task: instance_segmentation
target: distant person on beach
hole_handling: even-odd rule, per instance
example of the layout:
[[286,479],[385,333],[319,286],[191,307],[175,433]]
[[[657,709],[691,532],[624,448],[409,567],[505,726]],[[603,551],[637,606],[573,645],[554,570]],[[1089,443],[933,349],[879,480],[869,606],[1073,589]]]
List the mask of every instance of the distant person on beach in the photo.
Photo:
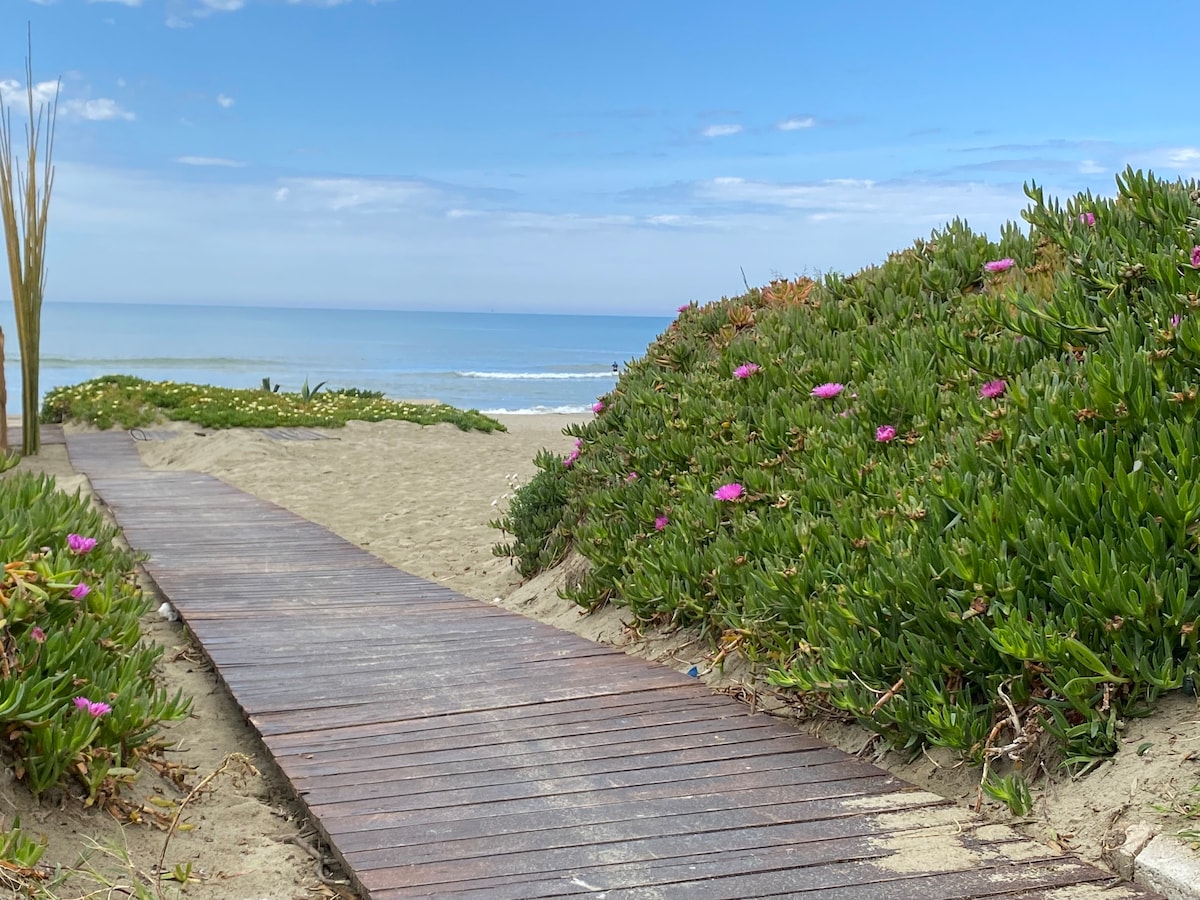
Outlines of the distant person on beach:
[[618,363],[614,361],[612,364],[612,370],[615,374],[619,371],[619,367]]

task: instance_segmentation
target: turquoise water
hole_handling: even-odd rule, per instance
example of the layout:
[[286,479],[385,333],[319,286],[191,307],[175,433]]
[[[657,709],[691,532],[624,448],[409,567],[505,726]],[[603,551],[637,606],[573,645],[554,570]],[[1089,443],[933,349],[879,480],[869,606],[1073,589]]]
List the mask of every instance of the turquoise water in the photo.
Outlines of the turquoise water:
[[[616,382],[612,366],[640,357],[671,319],[646,317],[215,307],[117,304],[47,303],[43,307],[40,392],[107,374],[129,374],[149,379],[204,383],[227,387],[259,387],[264,376],[294,392],[305,382],[380,390],[392,398],[430,399],[487,412],[583,412]],[[9,414],[20,411],[20,372],[11,306],[0,312],[6,342]]]

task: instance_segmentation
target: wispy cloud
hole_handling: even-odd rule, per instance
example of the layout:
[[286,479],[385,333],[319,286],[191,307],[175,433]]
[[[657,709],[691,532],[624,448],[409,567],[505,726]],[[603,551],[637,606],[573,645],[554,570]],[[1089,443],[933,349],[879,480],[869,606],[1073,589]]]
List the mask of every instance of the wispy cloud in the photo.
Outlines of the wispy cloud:
[[[134,113],[123,108],[115,100],[108,98],[76,99],[61,99],[58,82],[46,81],[34,84],[33,99],[36,113],[39,107],[52,107],[57,95],[59,99],[58,112],[65,120],[99,121],[121,120],[130,121],[136,118]],[[19,115],[28,111],[28,94],[25,86],[15,80],[0,80],[0,100]]]
[[[397,283],[412,297],[443,297],[448,271],[454,270],[454,302],[464,309],[500,296],[529,296],[529,271],[537,271],[549,297],[569,295],[577,308],[648,313],[647,296],[669,311],[682,302],[742,290],[741,266],[753,284],[810,262],[848,272],[876,261],[957,215],[968,216],[973,227],[996,234],[1002,221],[1017,218],[1025,203],[1019,185],[994,186],[966,183],[849,179],[790,183],[732,177],[656,187],[656,194],[575,197],[571,206],[552,205],[533,183],[526,194],[423,180],[320,175],[274,179],[255,177],[256,168],[227,168],[222,178],[194,179],[76,164],[63,160],[56,179],[56,253],[73,264],[55,269],[54,299],[155,301],[167,285],[179,302],[205,302],[216,296],[239,302],[322,304],[349,295],[367,305],[395,305]],[[467,270],[455,265],[464,257],[473,260]],[[528,309],[555,302],[534,299]]]
[[883,218],[916,226],[936,227],[958,216],[994,221],[1004,215],[1013,216],[1019,207],[1021,195],[1020,186],[1006,186],[981,183],[901,180],[882,182],[866,179],[832,179],[812,182],[788,183],[753,180],[737,177],[720,177],[696,183],[693,187],[695,199],[735,210],[766,210],[780,208],[828,218],[833,215],[848,216],[864,222]]
[[1167,160],[1174,165],[1189,166],[1200,163],[1200,148],[1190,147],[1184,147],[1182,148],[1173,148],[1167,152]]
[[304,5],[329,8],[345,4],[351,2],[351,0],[286,0],[291,5]]
[[788,118],[781,121],[776,124],[776,129],[782,131],[793,131],[806,129],[814,127],[817,124],[815,118],[811,116],[798,116]]
[[197,21],[222,12],[235,12],[244,8],[246,0],[168,0],[165,23],[167,27],[180,29],[192,27]]
[[743,126],[739,124],[714,124],[701,129],[701,135],[708,138],[714,138],[735,135],[743,131]]
[[227,109],[232,107],[236,102],[234,98],[223,93],[217,95],[216,100],[217,104],[223,108]]
[[143,0],[87,0],[88,3],[115,3],[131,7],[137,7],[142,5]]
[[[26,87],[16,80],[0,80],[0,98],[6,106],[11,107],[17,110],[27,109],[28,97]],[[59,85],[54,81],[43,81],[35,84],[33,88],[33,99],[35,106],[53,104]]]
[[64,101],[61,105],[61,110],[67,117],[90,121],[109,121],[118,120],[131,121],[136,118],[134,113],[123,108],[114,100],[109,98],[96,98],[86,100],[76,99]]
[[423,181],[396,179],[372,179],[340,177],[284,178],[275,192],[275,200],[306,209],[340,212],[380,213],[448,205],[446,192]]
[[180,164],[192,166],[207,167],[241,168],[247,165],[245,162],[225,158],[217,157],[195,156],[186,155],[175,158],[175,162]]

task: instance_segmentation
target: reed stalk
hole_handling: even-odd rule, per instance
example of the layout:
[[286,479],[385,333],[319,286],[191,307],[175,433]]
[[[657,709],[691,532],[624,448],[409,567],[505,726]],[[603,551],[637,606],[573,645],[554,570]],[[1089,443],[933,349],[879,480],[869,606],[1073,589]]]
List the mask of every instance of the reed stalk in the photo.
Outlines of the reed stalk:
[[[0,217],[2,221],[14,306],[22,375],[22,455],[34,455],[40,451],[40,438],[38,409],[39,389],[41,308],[44,294],[46,226],[54,173],[51,163],[58,96],[58,89],[49,112],[40,104],[35,114],[32,63],[32,43],[30,35],[26,67],[28,117],[26,129],[27,165],[23,172],[19,164],[14,165],[11,114],[0,97]],[[44,128],[44,157],[39,183],[38,160]],[[0,373],[0,399],[7,399]],[[0,417],[7,416],[5,405],[0,405]]]

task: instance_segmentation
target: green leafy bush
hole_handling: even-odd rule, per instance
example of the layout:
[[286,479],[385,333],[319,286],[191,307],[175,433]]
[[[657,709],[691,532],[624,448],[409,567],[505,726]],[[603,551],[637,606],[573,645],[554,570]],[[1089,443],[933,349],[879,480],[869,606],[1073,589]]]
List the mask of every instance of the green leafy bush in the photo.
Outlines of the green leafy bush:
[[169,697],[155,682],[153,668],[162,650],[142,644],[139,620],[152,605],[134,581],[134,558],[114,541],[117,534],[83,498],[57,491],[51,477],[16,474],[0,480],[0,557],[6,562],[0,581],[0,729],[6,737],[5,753],[19,778],[37,795],[73,776],[85,786],[89,803],[118,792],[112,771],[128,766],[152,747],[158,723],[185,717],[191,703],[178,694]]
[[113,375],[100,377],[75,386],[59,387],[45,395],[41,415],[43,422],[60,422],[70,419],[88,423],[103,429],[119,425],[124,428],[143,427],[165,419],[192,422],[207,428],[256,427],[340,427],[350,420],[366,421],[401,420],[426,425],[448,422],[465,431],[474,430],[486,432],[506,430],[499,422],[474,410],[465,411],[443,404],[427,404],[388,400],[381,393],[351,388],[321,391],[324,382],[310,389],[306,381],[299,394],[261,389],[232,389],[173,382],[152,382],[130,376]]
[[782,281],[731,300],[689,307],[624,374],[595,420],[574,430],[583,447],[567,472],[562,524],[546,509],[539,520],[570,535],[593,569],[568,595],[588,608],[612,598],[645,623],[700,626],[714,636],[733,636],[746,654],[767,664],[776,684],[850,712],[898,745],[943,744],[979,759],[1011,746],[1016,752],[1048,730],[1079,760],[1112,752],[1123,717],[1138,713],[1196,669],[1200,616],[1200,427],[1200,195],[1195,184],[1170,183],[1127,169],[1112,200],[1080,195],[1060,205],[1031,185],[1027,235],[1010,223],[993,244],[958,221],[856,275]]
[[568,538],[562,527],[567,491],[566,469],[561,458],[545,449],[533,460],[539,470],[529,482],[519,490],[510,505],[505,516],[488,524],[513,536],[513,541],[493,547],[494,555],[514,558],[520,574],[527,577],[552,566],[562,558],[568,545]]

